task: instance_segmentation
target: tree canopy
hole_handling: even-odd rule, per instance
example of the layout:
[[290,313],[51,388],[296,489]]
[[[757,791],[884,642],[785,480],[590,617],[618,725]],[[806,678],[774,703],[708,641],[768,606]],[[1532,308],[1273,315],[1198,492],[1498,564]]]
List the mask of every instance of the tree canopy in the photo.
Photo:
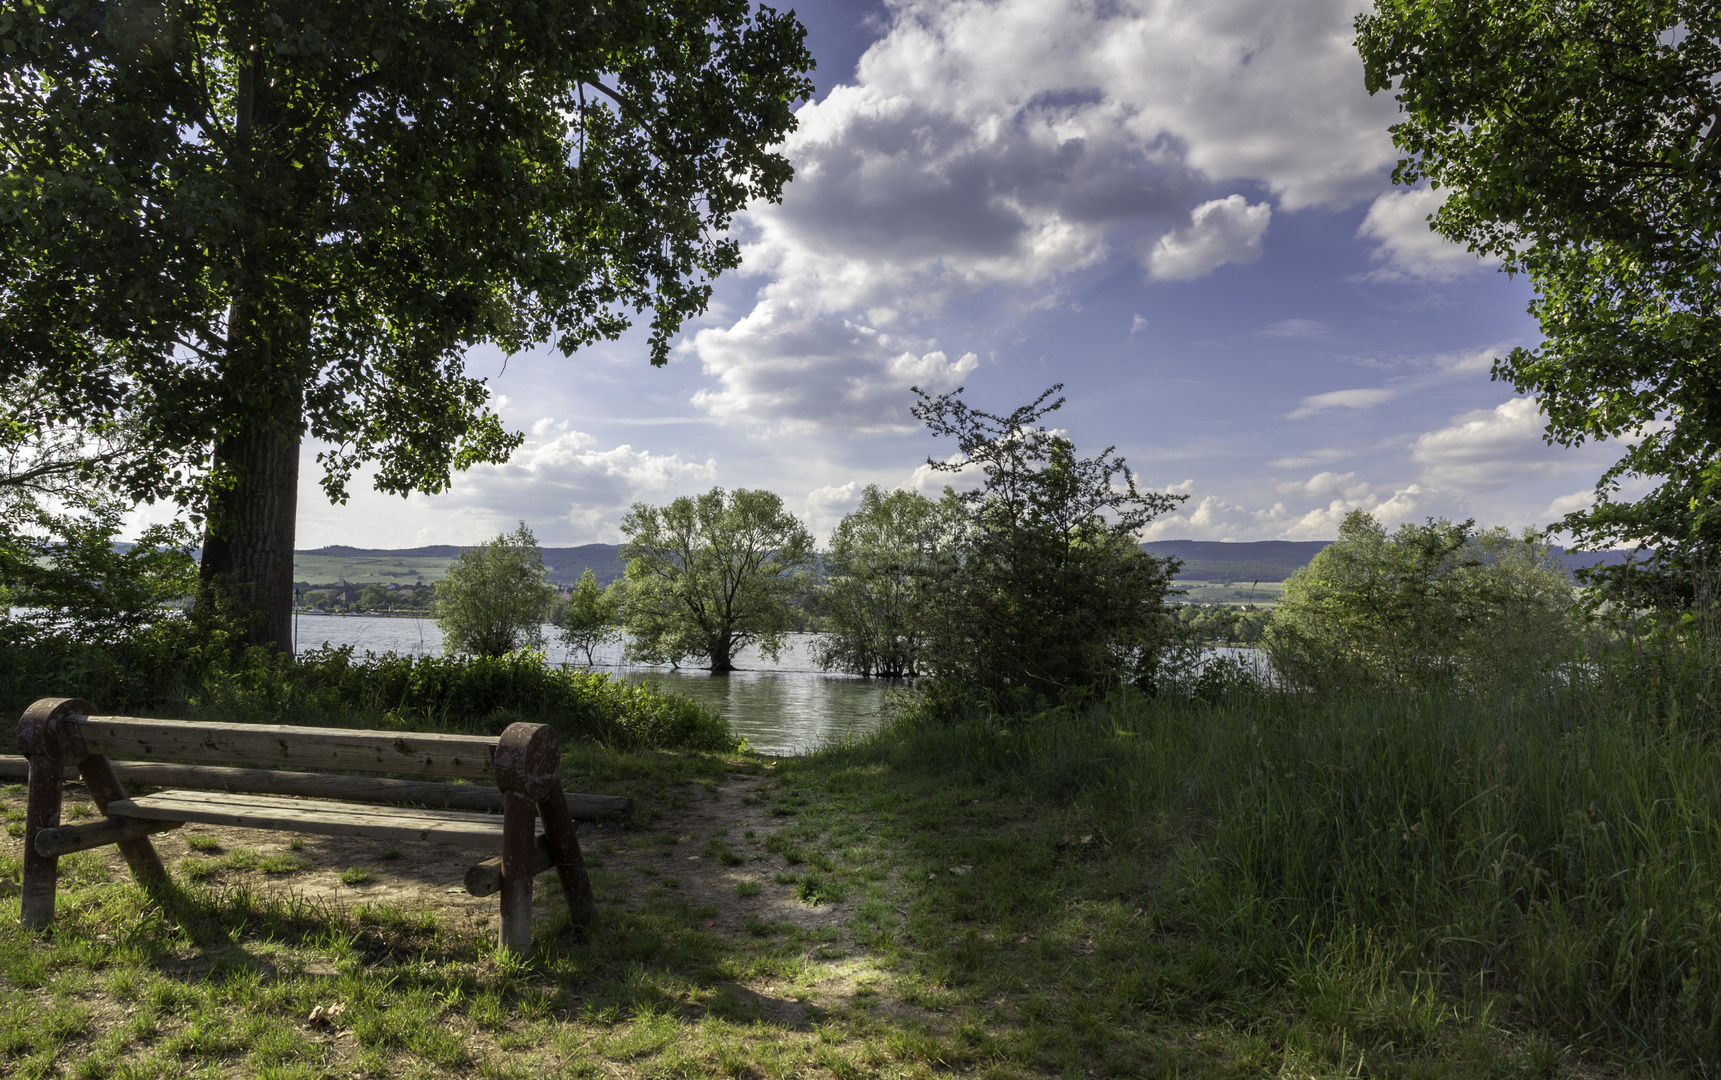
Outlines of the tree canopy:
[[1170,621],[1164,602],[1178,563],[1142,552],[1138,534],[1151,519],[1178,504],[1184,497],[1137,489],[1133,474],[1111,446],[1092,458],[1078,457],[1070,438],[1041,426],[1043,418],[1063,405],[1060,383],[1008,415],[991,414],[968,406],[960,389],[934,398],[920,391],[914,413],[935,435],[955,438],[959,453],[950,460],[927,459],[933,469],[954,472],[977,468],[984,482],[961,494],[946,490],[947,513],[954,524],[951,540],[932,570],[924,601],[925,639],[921,652],[924,667],[948,685],[969,688],[996,708],[1014,711],[1076,700],[1129,683],[1153,684]]
[[257,641],[286,641],[299,444],[305,434],[322,441],[323,488],[340,501],[356,468],[374,460],[381,491],[442,491],[456,468],[503,459],[517,442],[487,406],[487,388],[463,367],[467,347],[489,341],[510,352],[551,340],[564,352],[623,332],[635,312],[650,311],[650,358],[661,365],[681,320],[705,307],[711,278],[738,263],[738,245],[724,232],[732,214],[752,199],[778,197],[792,170],[774,147],[794,125],[791,104],[811,91],[803,30],[793,17],[740,0],[606,0],[584,5],[438,0],[175,0],[159,4],[48,0],[0,9],[0,380],[26,378],[43,393],[42,420],[133,430],[140,452],[121,476],[131,497],[174,497],[209,515],[203,575],[232,583],[240,601],[265,614]]
[[918,674],[925,622],[923,608],[928,578],[949,528],[938,504],[916,492],[901,490],[886,493],[874,484],[864,489],[859,507],[839,521],[823,564],[823,580],[819,595],[819,611],[829,625],[819,647],[819,662],[826,670],[838,669],[856,674],[897,678]]
[[1425,688],[1438,685],[1475,684],[1506,677],[1546,673],[1559,663],[1573,659],[1577,645],[1573,589],[1567,573],[1542,534],[1530,531],[1514,538],[1504,528],[1476,531],[1472,522],[1456,523],[1443,519],[1403,525],[1391,534],[1367,511],[1353,509],[1342,522],[1338,538],[1286,581],[1284,598],[1274,611],[1265,636],[1275,668],[1293,685],[1329,691],[1364,686]]
[[619,614],[619,589],[615,582],[607,589],[599,586],[592,568],[586,567],[566,602],[560,606],[560,638],[571,653],[584,653],[588,668],[595,663],[595,650],[620,637]]
[[665,508],[636,503],[620,526],[626,539],[619,555],[628,562],[622,597],[624,625],[631,636],[628,653],[638,660],[678,663],[689,658],[703,660],[715,674],[732,671],[737,653],[754,644],[769,656],[778,655],[791,622],[790,600],[808,590],[807,572],[814,562],[814,541],[804,525],[784,508],[780,497],[770,491],[714,488],[701,496],[677,498]]
[[543,648],[542,625],[556,596],[555,589],[547,583],[541,553],[532,531],[522,522],[512,534],[502,534],[482,545],[462,550],[435,587],[437,620],[445,652],[498,657],[514,651]]
[[[1721,12],[1711,0],[1536,0],[1380,0],[1356,22],[1369,91],[1394,91],[1404,116],[1392,135],[1406,155],[1394,176],[1404,184],[1428,181],[1449,194],[1431,222],[1437,232],[1530,277],[1545,343],[1496,361],[1494,375],[1535,396],[1547,417],[1546,438],[1563,445],[1617,438],[1625,452],[1597,483],[1595,506],[1566,517],[1565,527],[1592,547],[1624,542],[1654,546],[1687,571],[1716,562],[1721,526],[1721,130]],[[1622,481],[1635,476],[1657,481],[1652,491],[1633,502],[1619,498]]]

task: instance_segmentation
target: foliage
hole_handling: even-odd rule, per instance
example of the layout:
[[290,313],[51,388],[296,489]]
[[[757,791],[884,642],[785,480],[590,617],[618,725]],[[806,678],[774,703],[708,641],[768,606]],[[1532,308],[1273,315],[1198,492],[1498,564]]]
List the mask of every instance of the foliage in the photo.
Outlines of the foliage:
[[589,740],[620,748],[730,749],[734,742],[723,719],[688,698],[643,684],[630,684],[604,674],[552,667],[537,653],[515,651],[502,656],[406,656],[368,653],[358,660],[349,646],[308,651],[294,665],[250,649],[245,663],[214,670],[190,702],[193,712],[258,722],[287,722],[427,730],[463,730],[498,734],[510,723],[522,720],[551,724],[565,740]]
[[1177,610],[1178,622],[1204,642],[1253,644],[1260,636],[1270,616],[1268,612],[1250,611],[1219,605],[1201,605],[1186,604]]
[[1338,540],[1290,577],[1264,637],[1275,668],[1292,685],[1330,691],[1362,685],[1423,688],[1450,682],[1475,683],[1508,677],[1542,674],[1575,657],[1578,642],[1572,589],[1565,571],[1542,535],[1530,530],[1515,539],[1503,528],[1474,532],[1471,522],[1430,521],[1424,525],[1406,524],[1390,535],[1367,511],[1354,510],[1342,522]]
[[808,591],[807,572],[814,559],[813,539],[803,524],[785,509],[779,496],[769,491],[714,488],[703,496],[678,498],[664,508],[635,503],[620,527],[625,538],[620,557],[628,562],[622,597],[623,620],[630,637],[628,656],[649,661],[678,663],[691,657],[706,661],[713,673],[731,671],[736,653],[752,644],[773,658],[779,654],[785,633],[793,624],[790,601]]
[[197,589],[196,567],[188,553],[192,540],[182,522],[146,528],[138,542],[120,548],[114,543],[123,523],[123,510],[112,503],[96,503],[81,513],[56,513],[22,502],[0,516],[0,640],[12,646],[55,639],[100,646],[135,637],[155,623],[183,617],[167,605],[189,600]]
[[[516,720],[550,724],[566,742],[581,740],[630,749],[731,749],[735,741],[722,718],[685,696],[599,674],[549,666],[540,654],[516,652],[503,656],[406,657],[393,654],[354,656],[351,647],[311,649],[295,661],[260,647],[233,648],[234,632],[179,618],[110,644],[35,640],[0,650],[0,706],[14,715],[42,696],[78,696],[105,708],[165,717],[206,717],[228,721],[411,730],[467,731],[495,734]],[[12,727],[0,727],[0,746],[11,746]]]
[[561,640],[571,652],[584,652],[588,667],[594,663],[594,650],[615,640],[620,636],[619,617],[620,596],[614,582],[607,590],[598,586],[593,570],[587,567],[566,602],[558,606]]
[[954,472],[977,468],[984,483],[964,495],[948,491],[944,499],[956,533],[932,572],[925,596],[924,667],[957,693],[972,693],[1001,711],[1032,711],[1048,702],[1079,700],[1127,684],[1153,685],[1171,622],[1164,603],[1177,562],[1146,554],[1139,548],[1138,533],[1153,517],[1177,504],[1182,497],[1139,491],[1123,460],[1109,447],[1095,458],[1078,458],[1070,439],[1037,425],[1064,401],[1045,402],[1061,385],[1005,416],[970,409],[957,392],[934,397],[921,393],[913,412],[936,435],[956,438],[959,454],[950,461],[928,460],[933,469]]
[[[1625,444],[1622,458],[1597,481],[1595,505],[1567,516],[1563,527],[1591,547],[1643,543],[1661,552],[1661,568],[1684,577],[1721,563],[1721,345],[1721,245],[1721,10],[1707,0],[1605,0],[1568,4],[1439,0],[1377,0],[1374,12],[1357,19],[1358,39],[1370,91],[1394,90],[1404,116],[1392,133],[1405,154],[1394,176],[1399,183],[1429,181],[1449,194],[1430,222],[1437,232],[1530,277],[1544,344],[1497,361],[1494,375],[1535,396],[1547,418],[1547,439],[1565,445],[1614,438]],[[1658,486],[1634,503],[1616,499],[1623,479],[1658,478]]]
[[89,423],[60,415],[54,397],[38,377],[0,375],[0,515],[10,515],[51,500],[63,505],[82,506],[111,497],[112,491],[126,489],[131,470],[157,467],[140,453],[138,431],[130,418],[99,418]]
[[1392,1055],[1458,1052],[1438,1034],[1472,1009],[1490,1017],[1491,1039],[1528,1028],[1556,1046],[1620,1063],[1656,1061],[1667,1075],[1700,1074],[1721,1055],[1721,958],[1713,929],[1721,901],[1721,821],[1712,792],[1721,780],[1721,747],[1713,737],[1713,708],[1691,684],[1615,683],[1593,668],[1592,677],[1554,683],[1529,679],[1482,693],[1407,695],[1372,690],[1320,698],[1260,690],[1210,706],[1173,696],[1122,694],[1087,710],[1056,709],[1028,723],[1001,722],[978,707],[954,724],[943,710],[917,705],[876,735],[824,753],[824,770],[845,776],[926,776],[947,789],[1023,799],[1037,818],[1068,808],[1093,840],[1126,849],[1131,860],[1162,865],[1169,899],[1144,888],[1124,904],[1159,920],[1158,933],[1196,939],[1254,995],[1276,987],[1320,1016],[1354,1015],[1353,1037],[1379,1048],[1372,1068],[1384,1075],[1425,1075]]
[[913,491],[899,490],[886,494],[874,484],[866,486],[858,509],[844,517],[833,532],[830,548],[823,561],[823,579],[817,604],[828,628],[820,640],[818,661],[825,670],[838,669],[856,674],[892,678],[917,675],[922,641],[924,590],[936,551],[947,530],[938,504]]
[[518,650],[543,648],[541,625],[555,598],[555,589],[544,580],[544,569],[536,538],[523,521],[512,534],[501,534],[486,544],[463,550],[435,587],[437,618],[447,652],[497,657]]
[[792,171],[779,146],[795,123],[791,103],[812,93],[803,30],[794,17],[738,0],[601,0],[595,5],[269,0],[236,10],[214,0],[119,6],[94,0],[46,0],[0,10],[0,381],[27,379],[47,393],[43,419],[90,429],[132,424],[135,452],[120,477],[129,496],[173,496],[209,512],[205,573],[233,573],[278,635],[290,595],[264,581],[290,553],[299,443],[306,432],[322,441],[323,488],[338,501],[359,465],[374,460],[380,491],[443,490],[453,470],[504,458],[518,442],[488,407],[485,384],[462,371],[467,348],[488,341],[509,352],[552,339],[563,352],[622,334],[635,313],[650,310],[649,356],[661,365],[680,322],[707,306],[711,279],[739,262],[729,219],[754,199],[777,199]]

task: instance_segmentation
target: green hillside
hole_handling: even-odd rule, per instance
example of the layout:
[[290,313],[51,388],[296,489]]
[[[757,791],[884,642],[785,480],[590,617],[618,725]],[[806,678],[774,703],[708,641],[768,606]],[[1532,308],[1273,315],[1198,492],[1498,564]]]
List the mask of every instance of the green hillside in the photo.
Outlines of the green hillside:
[[[408,549],[364,549],[337,545],[294,553],[294,581],[315,585],[332,584],[343,580],[352,584],[432,584],[441,579],[462,548],[450,544]],[[558,585],[573,585],[588,566],[602,585],[622,575],[626,568],[619,558],[619,545],[592,544],[575,547],[541,549],[549,581]]]

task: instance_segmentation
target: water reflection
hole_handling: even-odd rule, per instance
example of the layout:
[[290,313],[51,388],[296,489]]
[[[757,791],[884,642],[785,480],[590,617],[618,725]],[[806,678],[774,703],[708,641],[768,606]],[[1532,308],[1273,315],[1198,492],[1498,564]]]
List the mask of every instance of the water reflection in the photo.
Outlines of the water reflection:
[[[880,709],[895,684],[820,672],[810,658],[813,635],[791,635],[787,647],[776,661],[746,649],[735,659],[740,670],[721,677],[697,670],[624,665],[617,645],[596,652],[596,669],[607,670],[631,682],[650,682],[686,694],[722,714],[737,737],[745,737],[752,748],[765,753],[790,754],[805,752],[823,743],[874,730],[880,722]],[[295,640],[299,653],[326,645],[350,645],[361,655],[366,651],[418,656],[442,654],[442,636],[434,620],[356,616],[300,616],[296,619]],[[555,627],[544,627],[549,662],[583,664],[585,656],[573,657],[555,641]]]
[[[594,666],[632,682],[649,682],[689,696],[724,715],[732,731],[761,753],[801,754],[822,744],[877,729],[888,695],[902,684],[820,672],[812,659],[813,634],[790,635],[786,648],[776,661],[746,649],[735,659],[740,671],[717,677],[700,670],[623,664],[619,644],[596,652]],[[433,619],[299,615],[295,640],[300,653],[324,645],[350,645],[361,655],[365,650],[418,656],[442,654],[442,636]],[[1270,682],[1263,652],[1217,646],[1203,651],[1201,664],[1223,657],[1240,660]],[[556,628],[544,626],[549,662],[583,664],[584,656],[574,657],[556,642]]]

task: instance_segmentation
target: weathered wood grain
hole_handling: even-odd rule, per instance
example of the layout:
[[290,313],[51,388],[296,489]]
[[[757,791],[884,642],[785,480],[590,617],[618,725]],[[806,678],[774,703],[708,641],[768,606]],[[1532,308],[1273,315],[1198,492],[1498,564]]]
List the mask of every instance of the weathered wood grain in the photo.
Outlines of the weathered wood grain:
[[[147,834],[132,831],[117,836],[115,842],[137,881],[147,887],[167,882],[170,878]],[[112,801],[127,798],[127,792],[115,772],[110,759],[101,754],[90,754],[78,764],[83,783],[103,815]]]
[[447,843],[498,850],[503,837],[503,820],[501,816],[466,812],[426,810],[208,792],[170,791],[109,803],[110,813],[120,816],[327,835]]
[[83,754],[98,753],[113,757],[157,757],[183,761],[282,766],[297,768],[442,775],[494,781],[494,757],[498,738],[472,735],[392,732],[329,728],[162,720],[114,716],[61,720],[61,734]]
[[[472,896],[479,897],[494,895],[502,889],[502,857],[496,856],[469,867],[464,876],[464,884],[467,892]],[[539,834],[535,841],[533,851],[532,872],[534,877],[552,868],[555,864],[546,836]]]
[[[414,804],[435,808],[500,813],[503,805],[502,791],[490,786],[310,773],[161,762],[116,762],[111,763],[120,781],[162,787],[328,798],[359,802]],[[635,803],[632,798],[566,792],[570,816],[577,821],[613,820],[630,816]],[[19,755],[0,755],[0,778],[26,778],[29,760]],[[62,774],[64,781],[80,780],[78,767],[66,766]]]
[[89,823],[74,825],[63,825],[41,829],[36,835],[35,844],[38,854],[53,858],[108,845],[145,838],[152,834],[179,828],[184,823],[176,821],[118,818],[111,817]]

